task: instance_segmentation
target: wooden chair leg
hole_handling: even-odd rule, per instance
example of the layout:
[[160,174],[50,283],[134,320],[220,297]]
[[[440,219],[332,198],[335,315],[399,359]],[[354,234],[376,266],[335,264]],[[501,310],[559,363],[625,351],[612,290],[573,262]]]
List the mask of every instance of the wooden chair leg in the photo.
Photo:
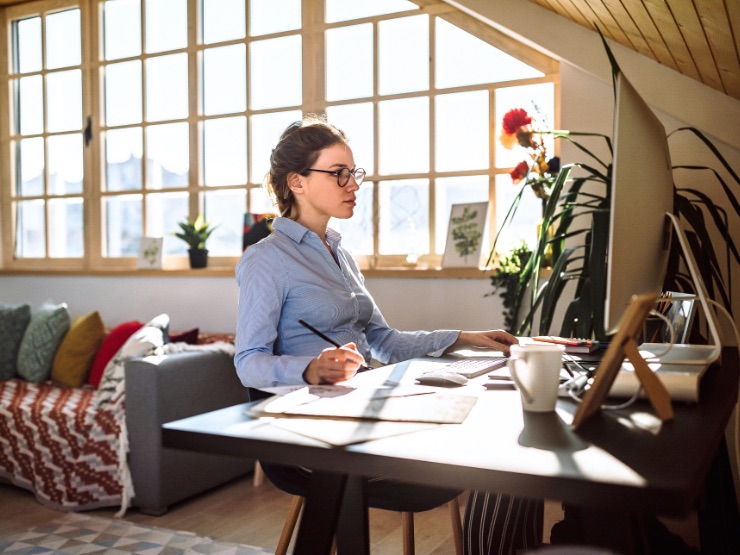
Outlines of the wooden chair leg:
[[285,555],[287,551],[292,538],[295,527],[305,500],[303,497],[295,495],[292,499],[291,505],[274,555]]
[[402,512],[403,525],[402,523],[403,531],[403,555],[415,555],[414,525],[414,516],[412,512]]
[[255,461],[253,479],[253,487],[260,487],[264,482],[265,476],[259,461]]
[[453,537],[456,555],[462,555],[463,553],[462,526],[460,512],[459,498],[455,496],[448,504],[451,520]]

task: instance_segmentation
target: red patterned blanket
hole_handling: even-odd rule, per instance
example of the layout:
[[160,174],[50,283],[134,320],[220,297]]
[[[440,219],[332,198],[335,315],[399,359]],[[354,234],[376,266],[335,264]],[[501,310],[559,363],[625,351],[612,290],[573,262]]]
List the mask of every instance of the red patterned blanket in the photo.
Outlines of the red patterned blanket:
[[47,383],[36,385],[22,380],[14,379],[0,383],[0,476],[33,492],[41,503],[57,510],[76,511],[121,504],[123,487],[119,477],[119,441],[124,413],[122,404],[115,410],[95,408],[95,389],[66,389]]

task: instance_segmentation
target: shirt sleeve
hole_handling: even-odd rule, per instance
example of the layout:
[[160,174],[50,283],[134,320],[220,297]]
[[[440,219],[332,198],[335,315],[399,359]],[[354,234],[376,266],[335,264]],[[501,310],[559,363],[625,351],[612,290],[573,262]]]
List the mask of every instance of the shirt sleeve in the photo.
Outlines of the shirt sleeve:
[[[449,346],[453,344],[459,336],[461,330],[411,331],[400,331],[389,326],[374,301],[371,296],[373,313],[365,329],[365,334],[372,350],[372,357],[384,363],[393,363],[423,356],[441,356]],[[364,277],[351,255],[348,259],[353,273],[357,275],[364,288]]]
[[243,385],[247,387],[260,388],[304,383],[303,373],[313,357],[303,356],[275,355],[275,347],[278,340],[282,307],[287,290],[287,276],[279,260],[279,253],[265,244],[251,246],[243,256],[236,268],[236,277],[239,290],[237,317],[235,363],[237,374]]

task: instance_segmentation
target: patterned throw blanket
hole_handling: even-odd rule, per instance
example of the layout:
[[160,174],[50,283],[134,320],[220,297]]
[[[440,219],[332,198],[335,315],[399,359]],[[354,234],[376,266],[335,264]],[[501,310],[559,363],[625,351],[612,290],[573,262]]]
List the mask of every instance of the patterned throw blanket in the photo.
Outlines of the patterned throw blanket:
[[[55,386],[50,382],[34,384],[18,379],[0,381],[0,477],[32,491],[41,503],[56,510],[81,511],[110,506],[121,506],[116,516],[123,516],[135,494],[127,462],[128,440],[125,418],[125,362],[132,357],[156,354],[166,355],[186,351],[220,351],[233,355],[235,346],[215,336],[208,344],[188,345],[184,343],[148,344],[142,340],[143,346],[139,352],[119,353],[109,363],[99,389],[71,389]],[[146,332],[142,337],[151,339]]]
[[122,403],[107,410],[95,406],[95,390],[61,388],[50,383],[34,384],[17,379],[0,382],[0,476],[33,492],[42,504],[58,510],[74,511],[120,505],[122,500],[123,486],[119,476],[119,445],[124,412]]

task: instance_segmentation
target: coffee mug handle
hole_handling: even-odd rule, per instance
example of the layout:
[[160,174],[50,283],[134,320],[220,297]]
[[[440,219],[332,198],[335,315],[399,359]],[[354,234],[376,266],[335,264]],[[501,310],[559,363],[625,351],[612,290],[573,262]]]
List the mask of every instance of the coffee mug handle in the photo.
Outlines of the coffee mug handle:
[[524,386],[519,379],[516,373],[516,367],[518,362],[526,362],[525,358],[519,357],[509,358],[508,365],[511,375],[522,395],[525,399],[527,403],[532,403],[533,399],[532,395]]

